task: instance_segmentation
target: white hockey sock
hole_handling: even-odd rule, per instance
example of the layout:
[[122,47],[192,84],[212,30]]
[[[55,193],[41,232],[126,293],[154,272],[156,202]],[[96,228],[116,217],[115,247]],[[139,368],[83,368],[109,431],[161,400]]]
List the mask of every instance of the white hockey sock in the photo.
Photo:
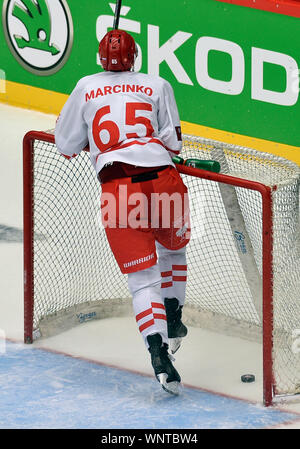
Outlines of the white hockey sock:
[[144,270],[128,274],[128,284],[133,300],[133,306],[136,318],[137,324],[147,346],[148,348],[147,336],[157,333],[161,335],[164,343],[168,343],[168,337],[166,315],[164,304],[161,295],[160,290],[161,278],[158,264]]
[[185,298],[187,275],[186,246],[178,250],[169,250],[157,242],[156,244],[158,255],[158,262],[161,273],[161,295],[162,299],[167,298],[177,298],[181,306],[184,306]]

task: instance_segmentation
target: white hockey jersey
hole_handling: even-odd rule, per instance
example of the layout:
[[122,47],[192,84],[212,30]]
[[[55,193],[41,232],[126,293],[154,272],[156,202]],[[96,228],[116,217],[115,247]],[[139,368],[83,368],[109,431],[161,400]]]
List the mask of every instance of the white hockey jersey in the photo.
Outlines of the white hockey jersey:
[[66,102],[56,123],[55,136],[56,145],[60,153],[69,158],[76,157],[85,146],[89,145],[91,161],[97,173],[107,164],[113,161],[119,161],[133,165],[147,167],[173,164],[171,156],[179,153],[182,146],[180,121],[172,87],[167,81],[160,77],[128,71],[129,72],[103,72],[82,78],[78,83]]

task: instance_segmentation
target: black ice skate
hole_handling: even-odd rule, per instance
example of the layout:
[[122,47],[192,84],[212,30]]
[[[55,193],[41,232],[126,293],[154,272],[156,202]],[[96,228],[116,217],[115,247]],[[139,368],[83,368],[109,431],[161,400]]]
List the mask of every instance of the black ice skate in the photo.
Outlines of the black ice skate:
[[181,380],[180,376],[172,364],[171,357],[168,353],[168,344],[163,344],[161,335],[157,333],[153,335],[148,336],[147,339],[149,346],[149,351],[151,355],[151,362],[154,369],[155,376],[160,383],[163,389],[169,393],[177,395],[179,394],[180,382]]
[[182,338],[187,335],[187,327],[183,324],[181,320],[182,316],[182,306],[179,306],[179,301],[175,298],[165,298],[164,302],[166,311],[168,332],[170,350],[173,355],[180,347]]

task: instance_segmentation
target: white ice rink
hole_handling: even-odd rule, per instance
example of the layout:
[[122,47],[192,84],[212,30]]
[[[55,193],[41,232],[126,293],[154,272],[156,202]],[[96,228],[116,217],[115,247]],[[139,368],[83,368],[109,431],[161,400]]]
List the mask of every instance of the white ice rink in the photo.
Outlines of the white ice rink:
[[[20,242],[0,241],[0,335],[17,342],[23,342],[23,250],[21,240],[23,204],[22,197],[22,140],[25,133],[30,130],[45,130],[54,128],[56,117],[36,112],[0,104],[1,151],[0,176],[0,226],[12,227],[12,232],[20,236]],[[212,333],[198,328],[190,327],[188,336],[176,358],[176,366],[181,375],[184,384],[189,385],[223,395],[239,398],[262,405],[262,350],[260,344]],[[37,346],[131,370],[152,375],[150,360],[138,331],[134,317],[101,320],[82,324],[73,329],[54,337],[38,340],[33,344]],[[299,413],[299,419],[283,427],[300,429],[300,398],[296,401],[277,405],[284,410]],[[255,373],[256,383],[245,384],[241,383],[240,376],[245,373]]]

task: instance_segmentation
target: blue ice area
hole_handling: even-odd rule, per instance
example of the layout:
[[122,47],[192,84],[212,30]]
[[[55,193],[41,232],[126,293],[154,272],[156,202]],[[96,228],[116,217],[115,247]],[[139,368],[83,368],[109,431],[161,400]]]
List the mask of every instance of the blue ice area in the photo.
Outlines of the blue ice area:
[[157,381],[153,378],[72,357],[43,350],[30,346],[7,342],[5,349],[0,356],[0,429],[12,429],[148,429],[251,429],[266,428],[300,418],[296,415],[230,398],[223,397],[196,389],[185,387],[180,396],[172,396],[162,390]]

